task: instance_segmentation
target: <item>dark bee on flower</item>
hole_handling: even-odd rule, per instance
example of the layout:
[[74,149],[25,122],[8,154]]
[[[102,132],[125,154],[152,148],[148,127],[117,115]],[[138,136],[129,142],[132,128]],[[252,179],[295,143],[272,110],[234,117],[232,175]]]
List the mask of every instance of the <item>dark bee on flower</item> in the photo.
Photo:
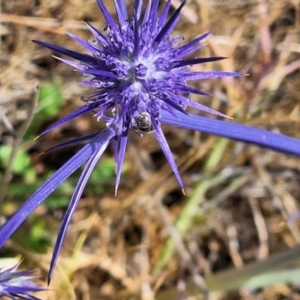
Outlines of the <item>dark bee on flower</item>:
[[146,133],[150,133],[154,131],[154,127],[152,123],[151,118],[148,112],[141,112],[135,119],[136,125],[138,132]]

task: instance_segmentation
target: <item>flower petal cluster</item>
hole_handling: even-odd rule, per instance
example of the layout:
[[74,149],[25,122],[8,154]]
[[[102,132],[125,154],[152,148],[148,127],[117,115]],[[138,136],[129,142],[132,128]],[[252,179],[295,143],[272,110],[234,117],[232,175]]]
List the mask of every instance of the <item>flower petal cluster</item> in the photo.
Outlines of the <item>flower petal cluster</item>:
[[35,292],[44,291],[45,289],[40,287],[38,284],[31,281],[37,277],[32,275],[33,271],[32,270],[20,271],[16,271],[20,263],[8,269],[0,268],[0,297],[5,296],[13,300],[15,299],[38,300],[40,299],[30,294]]
[[188,1],[184,0],[169,19],[171,0],[166,1],[162,11],[158,14],[159,0],[147,1],[146,11],[142,14],[143,0],[135,0],[133,6],[133,14],[129,16],[126,6],[125,0],[114,0],[117,17],[117,23],[106,8],[102,0],[98,0],[98,4],[107,24],[105,31],[100,31],[90,24],[86,24],[93,36],[92,41],[85,41],[72,34],[68,35],[81,45],[89,54],[76,52],[69,49],[39,41],[33,42],[70,58],[56,58],[81,72],[85,79],[82,84],[92,88],[94,92],[82,98],[84,105],[63,118],[44,131],[41,135],[83,114],[91,113],[107,124],[104,129],[54,147],[59,148],[73,143],[85,141],[86,145],[80,150],[33,194],[0,230],[0,248],[28,216],[65,180],[76,170],[86,163],[76,186],[60,228],[51,263],[48,280],[50,280],[70,221],[90,175],[108,145],[112,142],[116,164],[116,191],[119,185],[129,132],[133,130],[141,134],[148,131],[153,132],[165,155],[182,189],[183,183],[176,164],[162,130],[161,125],[165,123],[184,128],[205,132],[255,144],[284,152],[300,155],[300,141],[286,136],[251,127],[189,114],[185,111],[189,107],[209,113],[225,117],[222,113],[192,101],[191,94],[206,95],[206,93],[187,85],[191,81],[242,75],[241,73],[216,71],[204,72],[194,72],[189,68],[194,65],[221,60],[225,57],[187,58],[203,47],[202,41],[211,33],[205,33],[184,44],[182,36],[175,37],[171,35],[180,18],[181,12]]

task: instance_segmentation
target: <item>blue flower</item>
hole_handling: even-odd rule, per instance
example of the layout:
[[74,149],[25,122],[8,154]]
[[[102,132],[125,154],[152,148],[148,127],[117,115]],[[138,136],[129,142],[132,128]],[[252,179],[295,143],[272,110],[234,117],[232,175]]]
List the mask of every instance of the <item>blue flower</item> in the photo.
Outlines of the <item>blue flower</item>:
[[[39,41],[33,41],[40,45],[75,59],[76,61],[56,57],[61,61],[74,67],[88,79],[81,83],[95,89],[92,94],[83,97],[84,106],[48,129],[43,134],[71,119],[88,112],[93,112],[98,118],[106,121],[107,127],[112,128],[115,133],[113,141],[116,159],[116,191],[119,184],[129,130],[133,128],[140,132],[152,130],[164,153],[182,189],[183,183],[167,142],[161,129],[161,123],[162,111],[166,111],[175,116],[178,111],[184,113],[188,106],[221,116],[226,116],[219,112],[194,102],[189,98],[190,94],[206,95],[205,92],[195,89],[187,85],[187,81],[229,76],[241,76],[241,73],[216,71],[206,72],[190,72],[189,68],[193,65],[221,60],[226,57],[213,57],[186,59],[182,58],[197,51],[203,46],[200,42],[209,35],[209,31],[186,44],[180,45],[182,37],[171,38],[170,34],[178,22],[186,1],[183,2],[170,19],[166,21],[171,1],[167,2],[161,14],[157,17],[157,11],[159,0],[149,1],[144,17],[141,19],[141,8],[143,1],[135,1],[133,17],[128,18],[124,0],[114,1],[118,18],[118,25],[114,21],[101,0],[97,2],[108,24],[105,33],[101,33],[90,24],[86,24],[94,36],[94,40],[87,42],[72,34],[67,34],[92,54],[81,54],[64,48]],[[145,120],[148,122],[149,128],[143,128]]]
[[8,269],[0,268],[0,297],[5,296],[11,299],[19,299],[36,300],[40,299],[29,294],[35,292],[44,291],[45,289],[40,287],[40,286],[32,281],[37,277],[32,275],[33,271],[32,270],[20,271],[16,271],[20,263]]
[[146,132],[153,132],[165,155],[182,189],[183,183],[176,164],[161,128],[161,124],[169,124],[180,127],[209,133],[251,143],[292,154],[300,155],[300,141],[286,136],[251,127],[194,115],[185,111],[189,107],[220,116],[227,117],[221,113],[195,102],[189,97],[193,94],[206,95],[206,93],[188,85],[189,81],[229,76],[241,76],[241,73],[216,71],[204,72],[191,72],[190,67],[194,65],[224,59],[224,57],[212,57],[185,59],[203,47],[202,40],[208,36],[209,32],[203,34],[188,43],[182,44],[183,37],[172,37],[171,33],[179,20],[181,12],[187,1],[184,0],[171,17],[167,20],[171,2],[167,1],[161,13],[157,13],[159,0],[149,1],[144,14],[141,13],[143,1],[135,0],[133,15],[129,18],[124,0],[114,0],[118,20],[117,24],[103,4],[102,0],[98,0],[98,4],[107,23],[106,29],[102,32],[87,23],[89,29],[95,38],[91,41],[87,42],[72,34],[68,35],[91,53],[84,54],[40,41],[33,41],[42,46],[69,57],[73,59],[57,58],[81,72],[86,79],[81,83],[94,89],[91,94],[83,97],[84,105],[80,108],[63,118],[40,134],[43,135],[55,128],[83,114],[92,113],[107,124],[104,130],[59,145],[55,148],[61,147],[84,140],[87,144],[38,189],[9,220],[0,231],[0,248],[5,242],[38,205],[78,168],[86,163],[75,189],[62,223],[54,249],[48,279],[50,280],[70,221],[90,175],[109,143],[113,143],[116,166],[116,192],[119,185],[129,131],[135,131],[141,136]]

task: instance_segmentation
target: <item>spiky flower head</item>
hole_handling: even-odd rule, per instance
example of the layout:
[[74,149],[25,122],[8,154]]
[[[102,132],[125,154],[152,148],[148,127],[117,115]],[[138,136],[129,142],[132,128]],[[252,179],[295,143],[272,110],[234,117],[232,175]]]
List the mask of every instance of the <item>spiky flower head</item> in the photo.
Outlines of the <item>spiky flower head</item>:
[[167,142],[161,129],[161,114],[163,110],[175,115],[177,111],[185,113],[187,107],[191,107],[219,115],[223,114],[194,102],[189,97],[190,93],[206,95],[204,92],[188,86],[188,81],[228,76],[240,76],[240,73],[215,71],[207,72],[191,72],[189,68],[193,65],[225,59],[222,57],[212,57],[188,59],[183,58],[194,53],[203,46],[200,42],[210,34],[208,32],[185,44],[181,44],[183,37],[172,37],[171,33],[180,19],[180,14],[187,1],[183,1],[171,17],[167,20],[171,2],[167,1],[160,15],[158,16],[159,0],[148,1],[145,12],[142,16],[142,9],[143,1],[135,1],[133,7],[133,14],[129,17],[126,7],[125,0],[114,0],[118,20],[117,24],[106,8],[102,0],[97,1],[107,24],[105,31],[101,32],[88,23],[86,24],[94,36],[93,40],[87,42],[69,32],[69,36],[85,48],[91,54],[82,54],[43,42],[34,41],[38,44],[75,59],[75,61],[62,58],[58,59],[74,67],[89,79],[82,83],[95,89],[93,93],[83,98],[85,106],[64,119],[59,121],[59,125],[81,114],[91,111],[101,120],[105,120],[108,127],[112,128],[115,132],[114,146],[116,158],[116,190],[119,185],[121,170],[125,152],[128,134],[132,127],[141,132],[152,129],[182,189],[183,183]]
[[13,300],[17,299],[36,300],[40,299],[30,294],[35,292],[44,291],[45,289],[40,287],[37,283],[31,281],[37,277],[33,275],[32,276],[33,270],[20,271],[16,271],[20,263],[19,263],[14,266],[10,268],[4,269],[6,268],[0,268],[0,297],[2,300],[1,296],[5,296]]

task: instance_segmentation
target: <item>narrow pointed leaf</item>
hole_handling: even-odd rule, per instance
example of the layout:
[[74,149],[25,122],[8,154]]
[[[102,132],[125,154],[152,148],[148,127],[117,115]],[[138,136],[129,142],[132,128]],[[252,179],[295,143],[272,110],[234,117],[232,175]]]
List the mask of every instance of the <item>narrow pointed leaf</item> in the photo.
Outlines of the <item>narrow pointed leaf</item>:
[[[100,158],[107,146],[113,136],[109,135],[103,135],[100,139],[98,138],[96,143],[94,144],[93,151],[79,179],[69,204],[59,231],[56,243],[54,248],[49,270],[48,277],[48,284],[49,284],[60,252],[71,218],[75,210],[80,199],[87,182],[95,166],[98,162]],[[105,131],[101,132],[104,133]]]
[[300,140],[259,128],[238,124],[227,121],[222,121],[190,114],[189,116],[176,111],[177,118],[171,115],[167,111],[162,111],[162,123],[168,124],[192,130],[208,133],[244,142],[254,144],[277,151],[296,155],[300,157]]
[[24,221],[46,198],[64,181],[90,157],[94,153],[94,149],[99,143],[103,143],[104,140],[110,140],[116,134],[111,128],[107,128],[98,134],[90,143],[86,145],[79,151],[65,164],[57,171],[34,193],[3,226],[0,231],[0,249],[6,241]]
[[154,133],[164,153],[175,176],[182,190],[184,189],[184,185],[177,166],[175,161],[168,144],[166,140],[162,130],[161,130],[160,126],[158,126],[153,122],[155,129]]

